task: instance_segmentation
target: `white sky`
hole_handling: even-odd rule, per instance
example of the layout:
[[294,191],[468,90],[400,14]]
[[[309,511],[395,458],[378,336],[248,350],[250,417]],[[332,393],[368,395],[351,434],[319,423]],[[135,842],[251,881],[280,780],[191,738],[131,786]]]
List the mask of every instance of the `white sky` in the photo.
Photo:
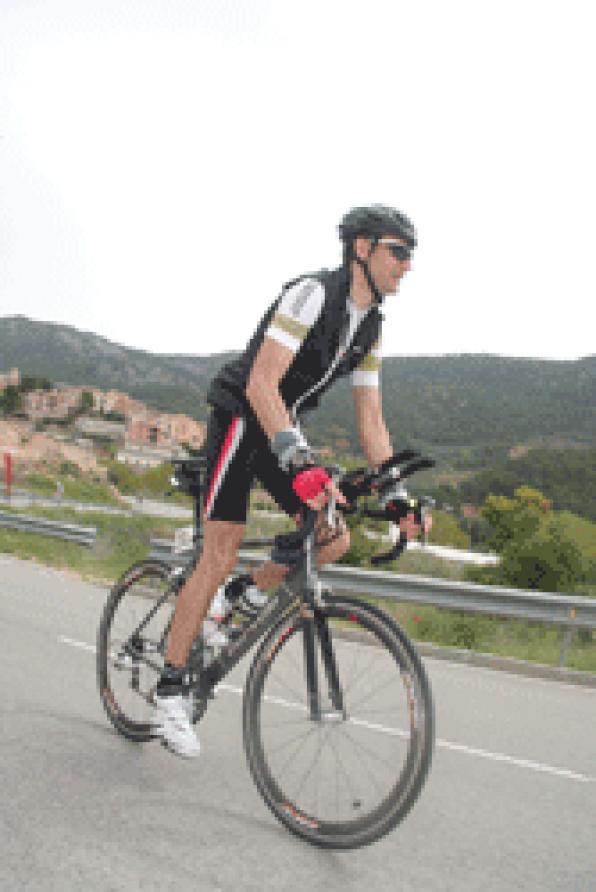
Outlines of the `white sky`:
[[570,359],[594,353],[596,142],[594,120],[596,73],[591,0],[502,0],[484,3],[477,0],[300,0],[0,0],[0,316],[16,314],[75,325],[121,343],[153,351],[202,354],[242,348],[282,283],[299,273],[339,263],[336,223],[349,206],[380,201],[404,210],[418,226],[420,246],[398,296],[387,299],[383,354],[493,353]]

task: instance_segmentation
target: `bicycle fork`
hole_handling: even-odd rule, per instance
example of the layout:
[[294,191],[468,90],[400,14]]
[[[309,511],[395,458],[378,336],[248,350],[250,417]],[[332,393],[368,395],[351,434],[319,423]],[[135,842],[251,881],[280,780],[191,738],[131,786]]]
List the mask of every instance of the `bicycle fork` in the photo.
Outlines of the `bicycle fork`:
[[[332,639],[327,620],[315,607],[315,611],[305,610],[303,614],[303,642],[309,716],[311,721],[342,721],[346,719],[343,694],[336,663]],[[322,707],[319,683],[319,671],[317,661],[317,641],[321,651],[321,661],[327,684],[328,694],[332,709]]]

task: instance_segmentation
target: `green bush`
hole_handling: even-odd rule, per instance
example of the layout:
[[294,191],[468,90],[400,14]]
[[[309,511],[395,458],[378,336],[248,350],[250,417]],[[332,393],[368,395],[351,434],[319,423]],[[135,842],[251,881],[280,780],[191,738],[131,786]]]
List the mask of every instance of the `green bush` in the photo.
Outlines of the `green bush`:
[[540,492],[526,487],[521,487],[515,491],[514,499],[498,496],[488,496],[481,512],[490,525],[489,544],[502,556],[499,566],[488,568],[469,568],[467,578],[477,582],[556,592],[576,592],[580,583],[586,580],[592,571],[594,557],[588,556],[576,542],[568,516],[564,518],[551,510],[550,504]]
[[60,464],[59,469],[59,474],[63,475],[67,475],[72,477],[79,478],[81,474],[80,468],[72,462],[68,461],[65,461]]
[[578,582],[585,576],[581,554],[575,543],[566,532],[558,518],[552,517],[540,525],[533,533],[523,540],[512,541],[503,551],[500,569],[504,584],[529,589],[570,593],[575,592]]
[[492,621],[485,617],[473,615],[459,611],[424,607],[419,609],[419,613],[415,615],[415,626],[413,630],[418,639],[433,642],[437,644],[469,650],[477,649],[480,643],[490,637]]
[[[57,492],[57,484],[62,482],[64,498],[69,500],[117,506],[119,502],[110,489],[102,482],[82,476],[80,471],[76,466],[76,475],[68,476],[62,474],[58,476],[48,474],[30,473],[24,477],[24,487],[38,494],[49,498],[55,496]],[[61,467],[70,467],[70,463],[66,462]]]
[[54,495],[56,488],[56,481],[53,477],[34,472],[25,475],[24,484],[26,488],[38,493],[41,495]]
[[456,518],[452,515],[444,511],[438,510],[433,510],[433,524],[429,538],[430,543],[444,546],[448,546],[465,550],[469,550],[471,546],[471,542],[470,535],[462,530]]
[[153,498],[161,498],[175,496],[177,500],[184,501],[185,505],[189,501],[188,497],[184,496],[174,489],[171,483],[173,468],[170,463],[165,463],[153,468],[141,471],[135,471],[128,465],[112,459],[106,459],[105,464],[108,471],[108,479],[122,494],[129,495],[149,496]]

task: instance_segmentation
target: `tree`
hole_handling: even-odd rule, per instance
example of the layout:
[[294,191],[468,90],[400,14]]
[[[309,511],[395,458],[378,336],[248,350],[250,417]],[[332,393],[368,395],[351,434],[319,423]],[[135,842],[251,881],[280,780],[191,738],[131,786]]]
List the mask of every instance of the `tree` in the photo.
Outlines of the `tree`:
[[[585,571],[581,553],[559,516],[552,512],[551,503],[537,490],[525,486],[515,490],[513,499],[500,496],[488,496],[481,510],[490,527],[488,542],[501,556],[500,566],[482,571],[482,580],[499,584],[544,591],[573,592],[584,577]],[[479,573],[474,576],[480,580]]]
[[0,396],[0,406],[6,415],[14,414],[21,410],[22,404],[22,399],[20,389],[18,386],[12,385],[7,385],[4,391]]
[[90,412],[93,408],[94,404],[94,400],[92,392],[88,391],[82,391],[80,399],[80,411],[83,413]]
[[24,393],[36,390],[43,390],[48,391],[52,389],[54,385],[52,383],[48,378],[41,376],[25,376],[22,377],[20,385],[20,390]]
[[584,577],[584,569],[580,550],[567,533],[558,517],[550,516],[536,530],[533,534],[522,540],[513,540],[504,551],[500,567],[504,583],[522,588],[546,591],[574,592],[578,582]]
[[502,496],[488,495],[481,510],[481,515],[488,521],[490,529],[488,540],[488,545],[498,553],[502,553],[511,542],[524,540],[536,532],[545,516],[551,509],[551,504],[539,491],[526,487],[521,487],[516,490],[513,499]]

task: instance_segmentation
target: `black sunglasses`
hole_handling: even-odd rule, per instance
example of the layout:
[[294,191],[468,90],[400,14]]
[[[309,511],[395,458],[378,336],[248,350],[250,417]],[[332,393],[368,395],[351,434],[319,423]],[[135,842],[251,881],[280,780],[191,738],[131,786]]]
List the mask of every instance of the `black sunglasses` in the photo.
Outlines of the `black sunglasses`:
[[412,251],[411,247],[405,246],[390,239],[379,239],[378,243],[387,246],[395,258],[400,261],[409,261],[411,257]]

